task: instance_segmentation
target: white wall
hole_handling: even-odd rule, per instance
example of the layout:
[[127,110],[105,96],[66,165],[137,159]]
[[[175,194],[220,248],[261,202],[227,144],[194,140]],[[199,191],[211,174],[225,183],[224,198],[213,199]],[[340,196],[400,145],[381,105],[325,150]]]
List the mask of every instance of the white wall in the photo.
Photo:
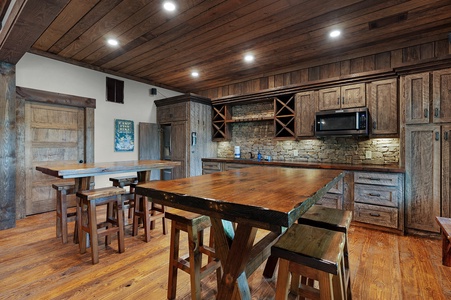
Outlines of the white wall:
[[[36,55],[27,53],[16,65],[16,86],[24,87],[96,99],[95,120],[95,162],[138,160],[138,122],[156,123],[156,108],[154,100],[175,96],[181,93],[157,87],[158,94],[151,97],[149,91],[153,86],[111,75],[61,62]],[[131,152],[114,152],[114,123],[115,119],[133,120],[135,127],[135,150]],[[124,104],[111,103],[105,100],[106,77],[124,80]],[[109,176],[96,177],[96,187],[111,185],[108,180]]]

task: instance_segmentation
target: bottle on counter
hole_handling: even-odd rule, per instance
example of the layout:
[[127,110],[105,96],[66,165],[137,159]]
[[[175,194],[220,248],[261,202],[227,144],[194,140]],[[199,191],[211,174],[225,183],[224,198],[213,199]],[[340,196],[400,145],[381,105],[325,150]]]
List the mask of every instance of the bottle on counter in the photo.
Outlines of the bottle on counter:
[[257,158],[259,162],[260,160],[261,162],[262,156],[259,150],[258,151]]

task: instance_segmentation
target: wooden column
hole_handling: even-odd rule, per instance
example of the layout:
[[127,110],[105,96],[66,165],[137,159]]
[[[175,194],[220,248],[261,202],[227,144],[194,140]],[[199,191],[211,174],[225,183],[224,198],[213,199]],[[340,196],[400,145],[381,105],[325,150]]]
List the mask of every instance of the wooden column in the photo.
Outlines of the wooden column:
[[15,65],[3,62],[0,62],[0,151],[0,211],[0,230],[15,227],[16,221],[16,207],[15,200],[16,178],[16,117],[15,100],[16,94],[15,71]]

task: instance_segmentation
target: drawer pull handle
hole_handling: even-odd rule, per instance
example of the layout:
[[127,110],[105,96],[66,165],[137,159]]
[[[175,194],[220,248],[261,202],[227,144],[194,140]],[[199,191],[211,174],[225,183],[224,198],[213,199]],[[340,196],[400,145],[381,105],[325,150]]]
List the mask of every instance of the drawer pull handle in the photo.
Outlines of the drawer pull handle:
[[382,179],[378,178],[365,177],[361,177],[361,179],[364,179],[376,181],[380,181]]
[[380,217],[380,214],[376,213],[369,213],[370,216],[376,217]]
[[382,195],[374,193],[369,193],[369,196],[378,197],[380,197]]

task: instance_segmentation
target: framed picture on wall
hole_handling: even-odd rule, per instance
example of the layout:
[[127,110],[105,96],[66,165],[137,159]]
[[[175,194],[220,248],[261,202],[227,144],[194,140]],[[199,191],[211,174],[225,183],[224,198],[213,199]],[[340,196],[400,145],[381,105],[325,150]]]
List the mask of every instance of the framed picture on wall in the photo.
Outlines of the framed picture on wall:
[[115,152],[130,152],[134,151],[134,122],[130,120],[115,119],[115,133],[114,142]]

